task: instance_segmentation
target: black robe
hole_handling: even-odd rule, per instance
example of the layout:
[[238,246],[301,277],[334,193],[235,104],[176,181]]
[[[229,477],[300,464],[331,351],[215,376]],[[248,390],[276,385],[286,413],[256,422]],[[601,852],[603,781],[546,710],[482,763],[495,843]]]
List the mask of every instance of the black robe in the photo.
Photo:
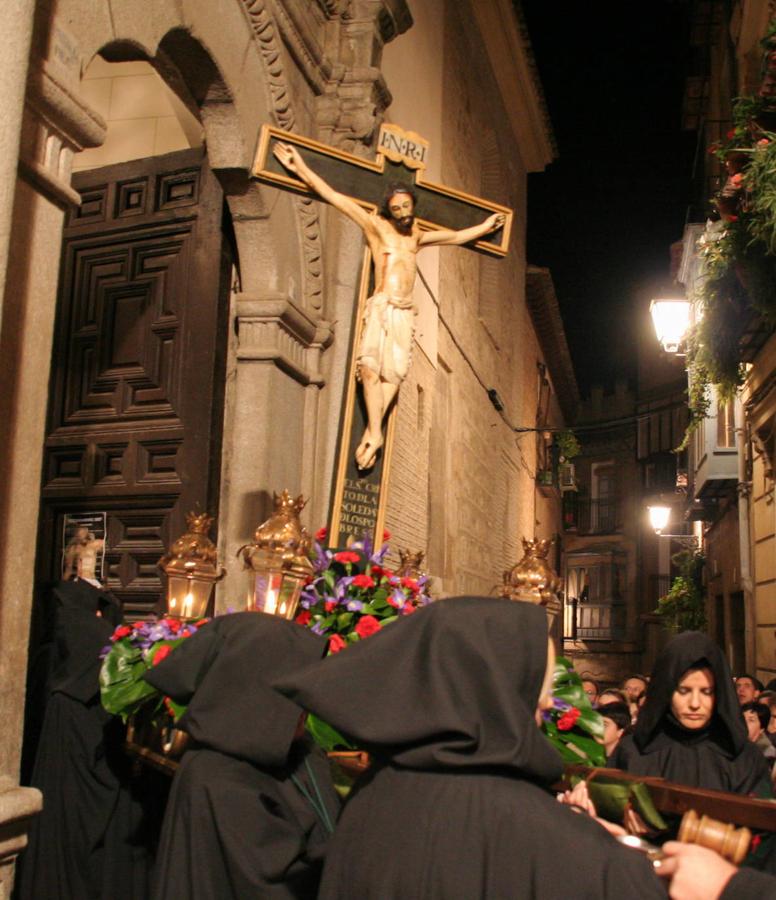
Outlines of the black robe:
[[717,900],[774,900],[776,896],[776,878],[772,875],[746,868],[742,868],[732,877]]
[[40,657],[39,684],[45,683],[48,697],[30,784],[43,792],[43,812],[32,821],[28,846],[20,859],[16,898],[20,900],[92,900],[143,900],[147,895],[151,848],[142,788],[131,781],[129,761],[123,753],[123,725],[101,708],[99,692],[100,651],[107,643],[121,615],[115,598],[84,581],[61,582],[53,589],[53,640]]
[[327,643],[300,625],[260,613],[238,613],[217,618],[190,638],[145,676],[167,695],[189,706],[178,724],[193,739],[193,748],[186,751],[173,781],[153,881],[153,899],[226,900],[233,898],[315,898],[328,837],[327,820],[334,826],[339,805],[325,756],[306,739],[294,740],[303,710],[268,686],[269,678],[321,658]]
[[320,894],[322,900],[439,900],[598,898],[665,898],[665,891],[643,856],[618,844],[592,819],[558,803],[545,787],[562,773],[562,760],[537,727],[533,717],[546,667],[547,631],[545,611],[527,604],[492,598],[457,598],[439,601],[387,627],[369,639],[281,681],[278,687],[373,754],[373,766],[357,785],[343,811],[328,852]]
[[[615,752],[613,762],[616,767],[638,775],[658,776],[688,786],[746,794],[755,793],[761,796],[772,796],[767,762],[756,746],[749,741],[728,665],[719,647],[707,636],[699,632],[685,632],[672,639],[655,663],[645,702],[641,709],[633,734],[621,740]],[[715,709],[710,725],[699,731],[684,729],[671,713],[672,695],[684,673],[699,664],[708,665],[715,678]]]

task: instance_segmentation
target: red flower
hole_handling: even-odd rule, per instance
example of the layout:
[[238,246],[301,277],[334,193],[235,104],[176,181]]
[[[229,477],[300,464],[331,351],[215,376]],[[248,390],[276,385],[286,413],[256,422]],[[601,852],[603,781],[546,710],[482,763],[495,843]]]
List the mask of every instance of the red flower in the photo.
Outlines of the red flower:
[[156,666],[161,662],[170,654],[172,649],[169,644],[164,644],[157,649],[154,654],[153,659],[153,665]]
[[728,140],[732,140],[736,135],[736,130],[734,129],[730,129],[726,134],[726,136]]
[[581,713],[580,708],[572,707],[558,719],[557,726],[559,731],[566,731],[571,730],[574,726]]
[[111,638],[112,641],[117,641],[127,636],[132,632],[132,627],[124,625],[117,628],[114,632]]
[[339,652],[346,647],[346,641],[338,634],[334,634],[329,640],[329,653],[332,654]]
[[375,586],[375,581],[369,575],[359,574],[353,578],[352,584],[359,588],[371,588]]
[[414,613],[417,609],[412,603],[408,602],[404,606],[401,611],[401,615],[410,615]]
[[176,633],[180,630],[182,624],[180,620],[176,619],[170,619],[167,624],[170,630]]
[[328,613],[333,611],[337,605],[337,600],[326,600],[324,604],[325,611]]
[[312,617],[310,611],[305,609],[296,616],[295,620],[298,624],[303,625],[307,625],[311,618]]
[[378,579],[384,575],[385,571],[381,566],[377,565],[373,565],[370,570],[372,576]]
[[175,715],[175,711],[171,703],[171,699],[168,695],[163,698],[163,703],[169,714],[174,717]]
[[384,568],[382,570],[382,576],[389,580],[394,578],[395,577],[395,573],[391,570]]
[[338,562],[346,564],[349,563],[357,563],[360,558],[358,554],[352,551],[340,551],[334,555],[334,560]]
[[325,527],[321,527],[315,534],[315,538],[319,543],[324,541],[328,534],[328,529]]
[[391,534],[389,530],[385,529],[383,532],[383,542],[387,542],[391,538]]
[[738,221],[738,216],[736,215],[727,214],[722,216],[723,220],[729,222],[734,222]]
[[743,183],[744,177],[742,173],[737,173],[730,176],[730,181],[733,186],[737,187],[741,187],[742,183]]
[[142,621],[138,621],[133,624],[132,627],[133,630],[137,630],[141,629],[144,625],[145,623]]
[[419,593],[420,588],[416,580],[408,577],[403,577],[401,580],[401,585],[402,587],[411,591],[414,593]]
[[380,623],[374,616],[366,615],[359,620],[355,627],[355,632],[358,634],[360,638],[364,639],[372,635],[381,629]]
[[757,146],[760,147],[765,147],[769,145],[770,141],[766,137],[761,139],[757,141]]

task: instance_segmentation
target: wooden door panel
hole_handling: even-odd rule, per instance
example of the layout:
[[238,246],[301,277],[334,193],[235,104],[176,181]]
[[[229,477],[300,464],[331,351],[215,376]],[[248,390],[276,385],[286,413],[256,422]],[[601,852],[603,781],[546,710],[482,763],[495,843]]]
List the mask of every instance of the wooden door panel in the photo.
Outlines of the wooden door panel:
[[215,363],[224,357],[217,344],[223,337],[227,279],[222,250],[222,194],[199,149],[87,172],[74,176],[74,185],[84,199],[81,208],[70,213],[64,235],[42,492],[40,579],[57,578],[61,545],[61,522],[66,512],[106,510],[108,515],[105,567],[107,585],[124,601],[127,612],[141,614],[154,606],[162,589],[156,562],[183,529],[185,513],[194,508],[205,509],[217,493],[217,455],[210,452],[220,439],[223,373]]

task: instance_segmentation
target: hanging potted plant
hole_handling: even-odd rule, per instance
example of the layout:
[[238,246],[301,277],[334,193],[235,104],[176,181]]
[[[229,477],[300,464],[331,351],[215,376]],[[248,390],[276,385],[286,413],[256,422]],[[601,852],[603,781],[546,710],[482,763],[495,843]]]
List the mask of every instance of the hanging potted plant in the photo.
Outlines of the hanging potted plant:
[[753,329],[765,337],[776,328],[776,130],[776,101],[769,85],[776,86],[776,27],[772,26],[762,45],[766,48],[766,73],[759,96],[739,98],[733,108],[734,126],[727,134],[726,140],[709,148],[710,152],[723,162],[727,178],[722,188],[712,200],[719,214],[719,221],[709,223],[698,245],[704,273],[696,285],[694,298],[698,309],[697,323],[691,331],[687,343],[690,423],[680,450],[686,446],[690,435],[708,415],[709,386],[714,385],[721,400],[730,400],[744,381],[746,363],[757,348],[750,345]]

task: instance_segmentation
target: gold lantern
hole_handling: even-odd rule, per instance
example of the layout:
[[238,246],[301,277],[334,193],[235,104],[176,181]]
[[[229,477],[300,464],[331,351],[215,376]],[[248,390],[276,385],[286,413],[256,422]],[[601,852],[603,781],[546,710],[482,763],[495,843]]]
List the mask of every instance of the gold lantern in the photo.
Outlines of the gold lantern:
[[274,494],[274,511],[271,517],[256,528],[253,541],[239,550],[249,577],[247,608],[291,619],[295,618],[302,588],[313,572],[313,567],[309,557],[311,542],[310,536],[300,522],[299,515],[305,504],[302,496],[293,499],[285,489],[281,495]]
[[159,560],[159,565],[167,577],[167,615],[182,618],[200,618],[207,615],[214,585],[225,575],[225,570],[218,565],[216,548],[208,534],[213,518],[206,513],[197,514],[191,511],[186,518],[188,531],[173,543],[169,552]]
[[522,538],[524,557],[511,569],[504,573],[500,596],[511,600],[529,602],[545,607],[548,617],[548,624],[552,623],[560,608],[559,592],[561,587],[561,580],[549,565],[546,558],[552,542],[548,540]]

